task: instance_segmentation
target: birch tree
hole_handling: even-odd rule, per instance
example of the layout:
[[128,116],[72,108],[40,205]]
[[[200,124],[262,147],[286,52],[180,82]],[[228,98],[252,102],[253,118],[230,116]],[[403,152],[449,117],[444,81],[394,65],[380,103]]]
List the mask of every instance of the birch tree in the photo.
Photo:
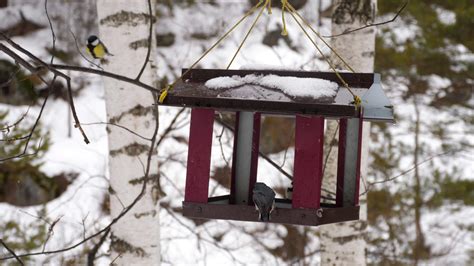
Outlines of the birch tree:
[[[366,260],[365,256],[366,244],[365,238],[367,223],[367,212],[366,197],[361,197],[360,202],[360,221],[341,223],[321,226],[321,265],[366,265]],[[357,72],[373,72],[374,68],[375,32],[374,27],[333,38],[331,45],[351,66]],[[348,29],[355,29],[374,21],[376,9],[376,0],[337,0],[332,18],[332,34],[337,35]],[[330,151],[323,178],[323,187],[329,189],[336,187],[337,162],[337,141],[333,141],[332,135],[337,137],[338,125],[337,121],[329,121],[326,131],[325,151]],[[364,121],[363,130],[363,142],[361,160],[361,182],[366,179],[368,164],[368,148],[370,128],[370,123]],[[339,69],[343,69],[343,64],[332,54],[331,60]],[[364,185],[361,183],[360,188],[364,190]]]
[[[147,162],[147,153],[150,148],[149,141],[113,125],[118,124],[142,136],[150,138],[153,133],[157,112],[152,93],[133,85],[104,77],[107,119],[110,124],[107,128],[109,145],[110,200],[111,214],[113,218],[117,215],[139,195],[144,179],[144,166]],[[131,1],[125,0],[98,0],[97,4],[100,33],[99,37],[114,56],[109,56],[102,64],[105,70],[139,80],[148,84],[153,84],[157,81],[156,66],[154,62],[156,42],[154,35],[150,31],[150,23],[155,22],[150,16],[149,9],[154,6],[154,1],[140,0]],[[120,265],[155,265],[160,263],[160,245],[158,192],[155,185],[158,180],[158,163],[155,155],[152,161],[146,194],[131,211],[112,227],[111,236],[111,260]],[[141,75],[141,70],[147,57],[149,44],[150,46],[150,59]],[[151,42],[148,41],[151,33]]]

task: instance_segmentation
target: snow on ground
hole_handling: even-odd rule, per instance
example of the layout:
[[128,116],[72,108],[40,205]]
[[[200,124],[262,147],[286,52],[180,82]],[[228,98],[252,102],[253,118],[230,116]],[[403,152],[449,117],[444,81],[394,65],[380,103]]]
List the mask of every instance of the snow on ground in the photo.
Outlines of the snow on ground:
[[[83,126],[92,143],[88,145],[84,144],[78,131],[72,127],[72,137],[68,137],[68,129],[72,124],[68,119],[67,103],[60,101],[49,101],[42,122],[50,130],[53,143],[41,169],[50,174],[56,174],[62,171],[74,171],[80,174],[63,195],[47,204],[48,215],[53,219],[63,216],[46,248],[53,249],[75,242],[82,237],[83,229],[82,220],[86,217],[85,224],[90,234],[111,220],[101,212],[100,205],[108,191],[107,168],[107,134],[104,125]],[[199,226],[175,212],[162,208],[160,212],[161,236],[163,262],[170,265],[183,264],[216,265],[244,263],[249,264],[285,264],[282,260],[274,257],[261,245],[255,244],[255,235],[271,249],[282,244],[281,236],[287,234],[284,225],[265,225],[241,222],[211,221]],[[158,20],[157,32],[176,32],[176,43],[171,47],[158,49],[158,75],[171,77],[179,73],[181,68],[190,66],[214,41],[196,39],[196,32],[216,39],[238,19],[247,8],[246,1],[220,1],[221,6],[197,4],[195,8],[174,9],[172,17],[164,7],[164,17]],[[327,70],[327,65],[317,58],[314,49],[294,23],[288,22],[288,31],[298,51],[293,50],[281,41],[278,46],[271,48],[262,44],[263,33],[281,20],[281,12],[274,8],[272,17],[265,14],[234,63],[233,68],[253,64],[277,65],[308,70]],[[185,111],[178,120],[173,131],[159,147],[158,154],[161,164],[161,182],[166,195],[160,201],[172,207],[180,207],[183,199],[187,153],[186,141],[189,130],[189,111]],[[82,124],[105,122],[105,106],[100,78],[85,75],[90,83],[76,99],[76,107]],[[413,121],[413,103],[404,103],[399,94],[408,88],[393,86],[388,94],[396,108],[397,115],[409,119],[389,128],[396,137],[395,142],[413,145],[413,139],[408,133]],[[250,22],[245,22],[240,29],[200,63],[201,67],[225,67],[238,46]],[[225,131],[219,144],[219,137],[223,129],[215,124],[212,152],[212,166],[223,166],[230,162],[233,139],[229,132]],[[50,45],[50,32],[46,29],[26,37],[14,38],[23,46],[42,58],[47,59],[44,47]],[[42,206],[19,208],[0,203],[0,222],[12,219],[26,224],[36,219],[27,213],[35,214]],[[288,186],[290,181],[260,158],[258,170],[259,180],[271,186]],[[443,157],[434,160],[433,164],[463,168],[463,178],[473,178],[474,167],[469,156],[460,156],[453,160]],[[417,25],[394,24],[397,39],[394,44],[416,36]],[[160,137],[163,133],[180,109],[160,107]],[[441,123],[442,117],[440,111],[429,107],[422,107],[422,115],[426,125]],[[292,168],[293,148],[270,157],[280,163],[286,162],[283,167],[290,173]],[[447,213],[425,213],[424,223],[428,228],[433,221],[439,220],[449,225],[450,221],[445,219]],[[449,124],[447,129],[460,132],[451,141],[456,144],[467,135],[461,124]],[[430,152],[437,153],[441,144],[427,135],[421,139]],[[8,109],[12,120],[22,114],[26,107],[13,107],[1,105],[1,110]],[[44,22],[44,15],[39,8],[32,8],[25,5],[22,10]],[[216,182],[211,180],[210,191],[213,195],[227,194],[228,190],[218,186]],[[449,218],[468,220],[473,210],[467,209]],[[317,249],[319,245],[317,238],[313,236],[307,248],[308,253]],[[315,8],[311,2],[302,12],[303,16],[311,18]],[[400,163],[400,170],[407,169],[414,164],[409,156]],[[323,20],[322,35],[330,33],[327,20]],[[462,236],[466,247],[457,250],[464,253],[470,244],[467,236]],[[445,237],[438,238],[434,232],[428,237],[431,244]],[[306,259],[314,265],[317,261],[317,255]],[[38,113],[38,106],[29,111],[31,117]],[[265,228],[273,229],[263,237],[261,231]],[[102,258],[99,264],[107,264],[111,258]],[[67,256],[80,253],[77,249],[67,253]],[[411,176],[407,175],[399,178],[408,182]],[[449,227],[439,234],[451,234]],[[469,142],[473,144],[472,134],[467,134]],[[44,258],[37,257],[37,262],[41,263]],[[435,111],[439,116],[430,116]],[[430,168],[429,164],[420,167]],[[108,251],[105,246],[101,252]],[[328,48],[322,48],[328,54]]]

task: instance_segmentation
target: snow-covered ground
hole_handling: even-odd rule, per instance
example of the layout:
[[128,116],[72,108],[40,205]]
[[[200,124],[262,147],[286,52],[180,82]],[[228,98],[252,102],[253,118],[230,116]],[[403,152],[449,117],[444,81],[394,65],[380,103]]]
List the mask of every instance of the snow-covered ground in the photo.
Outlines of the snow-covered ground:
[[[52,250],[73,244],[82,239],[85,227],[87,236],[108,223],[112,218],[103,213],[101,205],[108,192],[107,161],[107,134],[105,125],[85,125],[106,121],[105,106],[101,78],[92,75],[80,74],[88,83],[75,100],[77,113],[92,144],[86,145],[78,131],[72,127],[72,137],[67,137],[71,125],[67,103],[60,100],[48,102],[41,124],[51,132],[52,144],[41,168],[46,173],[52,175],[67,171],[80,173],[64,194],[46,205],[47,215],[51,221],[61,217],[45,249]],[[183,199],[187,153],[186,139],[189,131],[189,111],[185,111],[175,124],[175,128],[159,147],[158,154],[160,161],[161,183],[166,194],[161,200],[162,204],[168,206],[160,211],[162,263],[172,265],[181,264],[216,265],[239,264],[260,264],[269,265],[289,263],[271,254],[272,250],[282,245],[288,230],[284,225],[265,225],[241,222],[213,221],[198,225],[172,209],[180,207]],[[190,66],[214,41],[191,38],[196,33],[212,36],[221,36],[248,8],[247,1],[224,1],[218,6],[199,4],[192,8],[176,8],[171,11],[164,7],[159,10],[164,15],[158,20],[156,32],[161,33],[176,33],[176,43],[168,48],[159,47],[157,60],[159,77],[168,76],[171,80],[179,73],[181,68]],[[262,44],[264,33],[281,21],[281,12],[275,8],[272,16],[264,15],[232,66],[236,69],[249,64],[266,64],[286,68],[299,68],[307,70],[328,70],[327,65],[319,59],[311,44],[288,17],[288,31],[296,51],[280,40],[279,45],[272,48]],[[459,221],[468,221],[474,213],[474,208],[464,208],[453,215],[449,210],[424,214],[423,225],[430,229],[437,220],[446,225],[435,232],[431,230],[427,232],[428,242],[439,248],[445,247],[440,240],[458,230],[450,225]],[[391,127],[395,142],[413,146],[413,138],[410,134],[414,116],[413,102],[403,102],[399,94],[408,88],[402,87],[390,89],[390,96],[401,122]],[[200,67],[221,68],[226,66],[252,22],[248,20],[230,37],[201,63]],[[439,157],[419,167],[421,171],[434,165],[449,172],[453,168],[461,169],[463,178],[473,179],[474,167],[471,148],[453,160],[451,156]],[[51,34],[48,28],[27,36],[15,38],[16,42],[43,59],[49,59],[44,47],[51,46]],[[10,220],[20,221],[24,226],[36,220],[36,215],[42,206],[20,208],[0,203],[0,223]],[[220,145],[218,137],[214,138],[212,153],[212,166],[221,167],[231,160],[232,135],[225,130]],[[260,158],[258,172],[259,179],[271,186],[289,186],[290,181],[266,162]],[[474,245],[471,234],[457,236],[459,241],[454,258],[442,258],[434,263],[452,262],[464,263],[469,249]],[[450,112],[442,112],[419,103],[425,127],[441,123],[454,115]],[[313,229],[307,233],[303,227],[295,227],[298,232],[309,234],[309,243],[305,248],[305,254],[313,254],[303,260],[312,265],[319,263],[317,229]],[[466,132],[462,122],[447,125],[448,130],[460,133],[452,136],[451,143],[460,143],[465,140],[474,146],[473,132]],[[25,16],[46,25],[45,13],[37,4],[21,6]],[[178,112],[178,108],[160,107],[160,137]],[[428,134],[422,134],[421,141],[425,146],[427,154],[438,154],[442,144]],[[284,169],[292,171],[293,149],[270,156],[279,163],[285,162]],[[10,110],[9,120],[13,121],[28,108],[1,105],[0,110]],[[315,25],[317,20],[313,16],[316,1],[310,1],[301,13]],[[211,179],[210,188],[212,195],[222,195],[229,192]],[[400,162],[400,172],[413,166],[413,156],[408,156]],[[415,30],[398,33],[400,39],[414,38]],[[320,29],[323,35],[330,33],[329,20],[323,20],[323,25]],[[67,258],[81,253],[82,246],[62,255]],[[13,6],[0,12],[10,12],[14,16],[21,7]],[[32,118],[39,112],[39,107],[33,107],[28,114]],[[219,125],[214,126],[214,136],[219,136],[223,130]],[[99,264],[108,264],[112,258],[103,257],[98,260]],[[38,264],[51,256],[41,256],[33,258]],[[472,110],[459,109],[459,115],[472,114]],[[382,179],[382,176],[368,177],[369,182]],[[442,86],[444,80],[434,78],[432,81]],[[106,253],[108,248],[104,245],[98,255]],[[412,176],[406,175],[400,180],[409,180]],[[110,51],[116,56],[120,56],[120,51]],[[52,262],[59,264],[59,260],[55,257]],[[329,48],[323,48],[324,53],[329,53]],[[78,36],[82,41],[86,36]],[[0,24],[5,25],[2,17]],[[74,78],[79,74],[70,74]],[[7,58],[3,53],[0,58]]]

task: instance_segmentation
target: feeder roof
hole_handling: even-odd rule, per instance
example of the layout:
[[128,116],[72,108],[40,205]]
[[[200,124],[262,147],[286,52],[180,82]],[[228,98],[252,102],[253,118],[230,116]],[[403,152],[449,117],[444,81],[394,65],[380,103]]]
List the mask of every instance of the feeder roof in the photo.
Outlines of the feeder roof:
[[[359,113],[351,103],[354,99],[347,89],[343,87],[336,73],[328,72],[290,71],[282,70],[231,70],[209,69],[192,69],[172,89],[164,101],[163,105],[174,106],[210,108],[229,111],[250,111],[279,114],[307,114],[338,118],[345,117],[358,117]],[[393,121],[393,109],[389,101],[386,97],[380,84],[380,74],[366,73],[339,73],[348,84],[352,91],[361,98],[364,109],[364,120],[372,120]]]

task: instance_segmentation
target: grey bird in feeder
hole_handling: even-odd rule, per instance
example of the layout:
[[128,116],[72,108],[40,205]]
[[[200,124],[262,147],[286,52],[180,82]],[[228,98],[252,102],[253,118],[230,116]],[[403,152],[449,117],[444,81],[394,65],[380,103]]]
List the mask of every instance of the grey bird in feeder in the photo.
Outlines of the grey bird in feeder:
[[270,214],[274,208],[275,196],[275,192],[269,187],[265,183],[257,182],[254,187],[253,192],[253,200],[257,210],[259,211],[259,221],[270,221]]

